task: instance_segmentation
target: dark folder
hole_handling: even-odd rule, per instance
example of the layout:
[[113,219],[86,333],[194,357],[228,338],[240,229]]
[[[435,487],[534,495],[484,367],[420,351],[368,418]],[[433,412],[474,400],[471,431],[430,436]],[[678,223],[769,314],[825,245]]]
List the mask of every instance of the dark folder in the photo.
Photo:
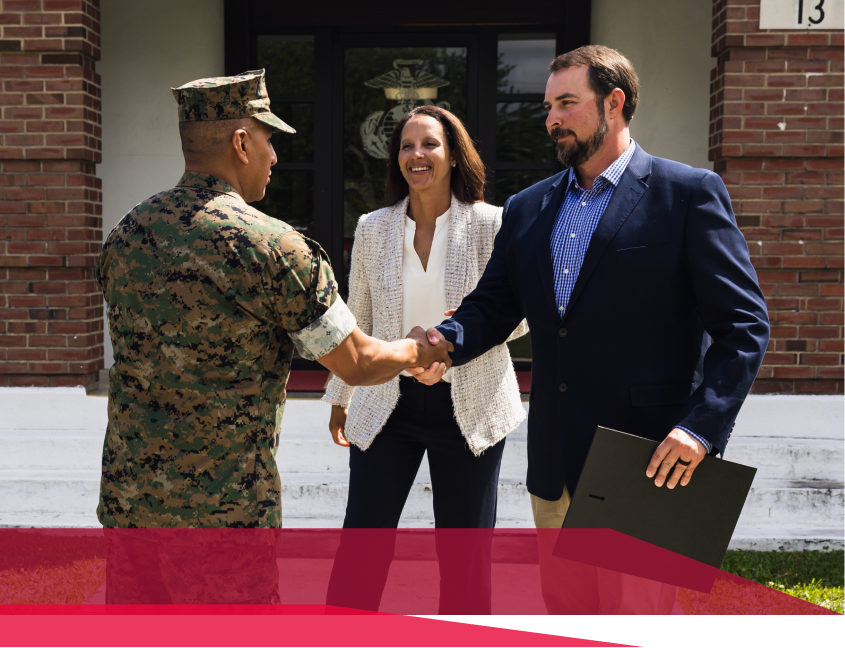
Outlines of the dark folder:
[[654,441],[599,426],[594,438],[562,528],[567,529],[587,529],[608,528],[717,568],[721,565],[756,472],[754,468],[708,456],[699,464],[687,486],[676,485],[673,490],[655,486],[653,478],[646,478],[646,469],[659,443]]

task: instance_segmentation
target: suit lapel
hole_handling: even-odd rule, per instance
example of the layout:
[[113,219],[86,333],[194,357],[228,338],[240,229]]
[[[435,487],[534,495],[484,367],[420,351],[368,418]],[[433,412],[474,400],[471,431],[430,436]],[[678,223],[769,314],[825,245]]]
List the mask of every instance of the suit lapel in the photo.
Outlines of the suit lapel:
[[408,200],[407,196],[403,201],[393,206],[386,224],[385,239],[386,239],[384,264],[385,312],[385,320],[387,324],[388,342],[404,337],[401,329],[402,325],[403,305],[403,266],[405,227],[405,218]]
[[610,243],[649,187],[644,180],[650,175],[651,157],[638,146],[621,177],[590,241],[577,279],[567,306],[566,316],[572,311],[572,307]]
[[557,315],[557,305],[554,284],[554,273],[551,256],[551,236],[560,206],[565,196],[569,174],[568,170],[562,173],[543,198],[535,226],[536,230],[536,255],[538,262],[541,287],[549,308]]

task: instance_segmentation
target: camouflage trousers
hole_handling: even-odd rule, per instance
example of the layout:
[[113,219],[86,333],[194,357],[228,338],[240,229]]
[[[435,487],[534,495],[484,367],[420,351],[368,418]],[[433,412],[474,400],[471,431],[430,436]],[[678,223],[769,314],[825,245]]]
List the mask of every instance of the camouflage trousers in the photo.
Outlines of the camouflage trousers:
[[106,604],[280,604],[278,586],[279,576],[274,545],[225,545],[219,546],[167,541],[156,535],[145,534],[145,530],[127,530],[105,529],[107,556],[106,581]]

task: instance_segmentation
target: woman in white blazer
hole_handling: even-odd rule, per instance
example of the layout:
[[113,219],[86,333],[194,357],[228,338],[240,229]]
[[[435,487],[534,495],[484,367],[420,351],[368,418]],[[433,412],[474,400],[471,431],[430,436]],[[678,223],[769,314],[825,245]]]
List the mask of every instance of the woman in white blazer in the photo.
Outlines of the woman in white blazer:
[[[350,447],[350,482],[344,529],[396,528],[424,453],[428,453],[436,528],[491,528],[495,525],[498,475],[506,436],[524,420],[525,414],[507,345],[502,345],[463,366],[450,369],[438,362],[416,376],[402,375],[383,385],[353,388],[334,376],[323,399],[333,406],[329,426],[336,444]],[[502,209],[483,203],[484,167],[461,121],[449,112],[433,106],[418,106],[397,123],[390,142],[385,208],[360,217],[352,252],[348,305],[363,332],[388,341],[403,338],[414,326],[431,327],[441,322],[475,286],[488,261],[501,221]],[[328,603],[377,610],[393,551],[392,542],[378,550],[367,544],[368,558],[346,541],[341,544],[330,584]],[[462,574],[443,574],[442,560],[440,613],[489,613],[489,566]],[[486,579],[488,594],[467,607],[467,594]],[[354,584],[354,601],[344,596],[343,583]],[[511,337],[527,332],[524,322]],[[361,578],[373,586],[368,591]]]

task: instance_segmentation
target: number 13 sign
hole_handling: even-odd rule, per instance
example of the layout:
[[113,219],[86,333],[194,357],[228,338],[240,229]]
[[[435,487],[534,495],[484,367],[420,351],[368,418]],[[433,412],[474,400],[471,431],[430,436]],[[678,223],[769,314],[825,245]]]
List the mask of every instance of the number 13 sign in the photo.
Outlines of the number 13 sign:
[[768,30],[787,29],[793,30],[808,29],[838,30],[843,28],[844,10],[845,0],[761,0],[759,28]]

